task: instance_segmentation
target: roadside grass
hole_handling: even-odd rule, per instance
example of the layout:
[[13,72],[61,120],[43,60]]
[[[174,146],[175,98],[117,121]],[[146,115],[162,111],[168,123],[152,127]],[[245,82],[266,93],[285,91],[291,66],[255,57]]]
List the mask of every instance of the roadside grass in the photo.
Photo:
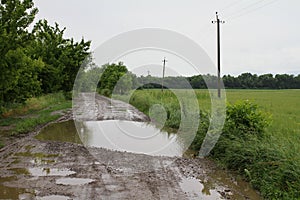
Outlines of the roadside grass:
[[[0,136],[3,140],[3,137],[15,136],[19,134],[26,133],[32,131],[37,126],[57,119],[62,115],[59,113],[53,114],[54,111],[64,110],[68,108],[71,108],[72,104],[70,100],[66,100],[63,93],[56,93],[52,94],[48,94],[40,97],[28,99],[24,105],[16,105],[12,106],[3,113],[0,119],[0,126],[3,126],[0,130]],[[5,145],[0,141],[0,147]],[[4,125],[8,128],[3,129]]]
[[[260,191],[263,196],[268,199],[300,199],[300,133],[300,90],[226,90],[228,106],[234,108],[236,113],[232,115],[234,119],[227,119],[223,132],[211,155],[219,164],[227,168],[238,172],[256,188]],[[146,114],[148,115],[149,108],[154,104],[162,104],[165,108],[168,114],[168,119],[165,125],[172,128],[178,128],[178,123],[180,123],[180,106],[173,93],[167,90],[162,94],[160,90],[138,90],[130,95],[130,103]],[[198,132],[192,146],[193,150],[199,150],[206,132],[210,113],[210,100],[208,90],[195,90],[201,111],[202,117]],[[261,131],[249,129],[239,129],[227,124],[231,121],[239,122],[250,116],[255,116],[253,119],[249,117],[250,124],[259,118],[260,112],[271,116],[272,121],[269,127],[264,126],[264,130],[262,134],[257,134]],[[240,103],[241,100],[249,100],[245,103]],[[227,108],[227,116],[229,114]]]
[[7,107],[3,113],[1,114],[1,118],[6,118],[23,115],[27,115],[40,110],[56,104],[57,103],[61,103],[65,101],[66,101],[65,96],[61,93],[52,93],[54,94],[49,94],[45,95],[35,98],[31,98],[26,101],[25,104],[13,104]]

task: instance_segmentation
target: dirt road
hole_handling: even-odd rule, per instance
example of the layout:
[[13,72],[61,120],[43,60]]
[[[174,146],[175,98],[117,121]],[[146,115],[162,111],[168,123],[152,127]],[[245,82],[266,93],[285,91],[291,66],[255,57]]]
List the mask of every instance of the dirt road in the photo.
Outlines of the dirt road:
[[[231,176],[225,176],[225,180],[230,180],[228,184],[217,177],[213,178],[213,174],[217,171],[215,165],[208,160],[198,158],[194,159],[184,158],[152,156],[125,152],[120,152],[99,148],[87,150],[83,145],[65,142],[45,141],[36,140],[34,136],[40,131],[41,127],[24,138],[16,140],[0,151],[0,199],[181,199],[255,199],[259,199],[258,195],[244,191],[237,186]],[[85,94],[76,102],[77,109],[75,115],[84,119],[94,120],[121,119],[143,121],[149,119],[133,107],[118,101],[111,104],[109,99],[97,95],[92,103],[93,94]],[[57,121],[71,119],[69,114]],[[93,150],[93,156],[89,152]]]

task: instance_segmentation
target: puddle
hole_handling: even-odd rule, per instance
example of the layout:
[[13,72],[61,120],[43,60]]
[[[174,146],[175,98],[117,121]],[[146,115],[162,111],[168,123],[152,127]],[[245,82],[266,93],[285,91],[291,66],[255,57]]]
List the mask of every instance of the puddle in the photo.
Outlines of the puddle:
[[57,162],[54,160],[48,160],[37,157],[37,158],[32,159],[30,162],[33,164],[40,165],[44,165],[51,164]]
[[38,177],[41,176],[66,176],[74,174],[76,174],[76,172],[66,168],[62,169],[52,168],[40,168],[37,167],[33,168],[29,168],[28,170],[30,175]]
[[50,196],[38,197],[37,196],[37,200],[70,200],[73,198],[67,197],[69,196],[57,195],[48,195]]
[[120,121],[110,120],[105,121],[88,121],[83,123],[81,129],[80,136],[85,146],[90,147],[100,147],[110,149],[112,150],[125,151],[136,153],[141,153],[151,155],[176,156],[182,156],[184,150],[180,142],[177,138],[177,134],[170,134],[162,131],[154,126],[144,122]]
[[34,193],[35,192],[28,189],[12,187],[8,187],[4,185],[6,181],[7,182],[15,180],[15,177],[0,177],[0,199],[25,199],[22,197],[27,196],[33,196]]
[[37,167],[33,167],[35,168],[27,168],[29,169],[23,168],[13,168],[9,170],[13,171],[16,175],[29,175],[37,177],[44,176],[66,176],[74,174],[76,174],[76,172],[66,168],[61,169],[55,168],[46,168],[48,167],[43,168]]
[[201,184],[199,180],[194,178],[183,178],[180,184],[181,189],[183,190],[188,197],[188,199],[193,200],[204,199],[211,200],[222,199],[222,198],[218,191],[213,188],[208,188],[204,186],[206,185]]
[[73,143],[82,144],[82,143],[77,133],[77,131],[73,120],[72,120],[64,122],[50,124],[50,125],[42,129],[40,133],[36,136],[35,137],[36,139],[49,141],[54,141],[69,142]]
[[124,151],[136,153],[141,153],[151,155],[174,156],[182,156],[184,149],[182,144],[175,134],[164,132],[152,125],[144,122],[121,121],[115,120],[107,120],[105,121],[89,121],[81,123],[77,123],[80,134],[78,135],[73,121],[69,121],[60,123],[52,124],[41,131],[36,137],[37,139],[44,140],[48,140],[65,142],[82,143],[87,147],[95,147],[106,148],[112,150]]
[[60,178],[62,179],[57,179],[56,182],[56,184],[67,185],[82,185],[94,182],[95,181],[94,179],[80,178]]
[[233,192],[231,196],[229,196],[233,198],[231,199],[239,199],[242,197],[247,197],[247,199],[256,200],[261,200],[262,198],[257,191],[254,190],[249,183],[243,180],[237,175],[233,175],[223,170],[214,170],[214,172],[209,174],[208,175],[217,182],[219,182],[227,186],[233,190]]

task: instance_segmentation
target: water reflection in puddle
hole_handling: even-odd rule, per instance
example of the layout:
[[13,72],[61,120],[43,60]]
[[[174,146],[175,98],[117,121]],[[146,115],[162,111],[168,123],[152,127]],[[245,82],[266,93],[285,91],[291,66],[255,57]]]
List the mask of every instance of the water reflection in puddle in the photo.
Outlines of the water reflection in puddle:
[[152,125],[148,124],[144,122],[140,122],[120,121],[109,120],[107,121],[93,121],[83,122],[80,127],[80,137],[84,145],[88,147],[101,147],[113,150],[126,151],[136,153],[142,153],[152,155],[177,156],[181,156],[183,152],[183,148],[180,142],[177,138],[177,134],[171,134],[164,132]]
[[29,173],[33,176],[66,176],[74,174],[76,174],[76,172],[74,171],[72,171],[68,169],[64,169],[48,168],[41,168],[35,167],[37,168],[30,168],[28,169]]
[[37,196],[37,200],[68,200],[73,199],[67,196],[59,195],[48,195],[50,196],[38,197]]
[[82,185],[94,182],[95,181],[94,179],[82,178],[60,178],[62,179],[57,179],[56,182],[56,184],[67,185]]
[[183,178],[180,184],[181,189],[185,192],[188,197],[188,199],[192,200],[205,199],[212,200],[221,199],[221,195],[215,190],[213,189],[209,189],[207,190],[203,184],[202,185],[198,179],[190,178]]
[[162,131],[149,123],[141,122],[110,120],[105,121],[98,121],[76,122],[76,125],[79,131],[79,137],[77,131],[74,125],[74,121],[69,121],[50,125],[41,131],[36,137],[37,139],[44,140],[49,140],[65,142],[82,143],[87,147],[95,147],[106,148],[112,150],[126,151],[136,153],[142,153],[152,155],[175,156],[182,156],[185,149],[176,134],[169,133]]

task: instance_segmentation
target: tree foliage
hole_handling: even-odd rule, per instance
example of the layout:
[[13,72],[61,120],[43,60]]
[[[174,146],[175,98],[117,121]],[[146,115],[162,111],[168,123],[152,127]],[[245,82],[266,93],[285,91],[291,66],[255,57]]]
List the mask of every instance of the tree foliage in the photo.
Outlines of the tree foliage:
[[1,0],[0,9],[0,69],[1,73],[0,78],[0,107],[4,106],[9,103],[22,103],[28,98],[44,93],[56,92],[60,90],[67,91],[71,90],[78,71],[83,61],[89,53],[90,42],[86,42],[82,39],[80,42],[76,42],[72,39],[64,38],[65,27],[61,29],[56,22],[54,28],[48,24],[47,20],[41,20],[35,24],[32,32],[28,31],[29,27],[33,22],[38,11],[32,0]]
[[80,42],[76,42],[72,39],[66,39],[63,37],[65,29],[66,28],[60,29],[58,24],[56,22],[54,27],[50,26],[46,20],[40,20],[35,26],[33,30],[33,34],[35,39],[33,43],[34,48],[32,48],[32,55],[35,59],[40,58],[45,62],[44,70],[40,74],[40,78],[42,82],[42,89],[44,93],[55,92],[59,90],[69,91],[72,90],[73,84],[77,73],[82,63],[89,53],[88,50],[89,50],[90,42],[86,42],[82,39]]
[[104,70],[101,77],[99,82],[99,86],[100,90],[109,91],[107,92],[110,96],[114,90],[117,94],[124,94],[128,92],[132,87],[132,80],[131,75],[127,74],[128,70],[126,66],[121,62],[117,63],[119,64],[112,63],[114,64],[107,64],[102,67],[106,70]]

